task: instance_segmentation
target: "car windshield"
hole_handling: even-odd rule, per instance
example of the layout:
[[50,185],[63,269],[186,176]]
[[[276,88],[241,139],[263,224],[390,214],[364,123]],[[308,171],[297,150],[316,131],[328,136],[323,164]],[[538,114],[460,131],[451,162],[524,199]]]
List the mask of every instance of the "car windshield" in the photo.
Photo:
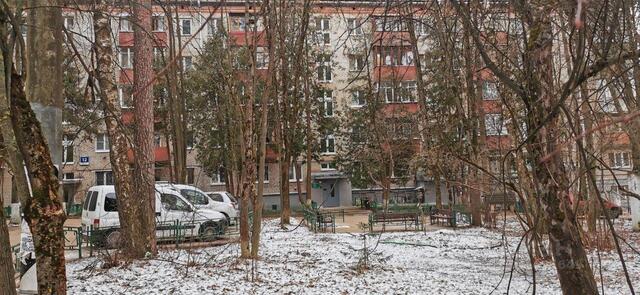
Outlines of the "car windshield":
[[180,192],[188,201],[195,205],[206,205],[208,204],[208,200],[207,196],[197,191],[189,189],[181,189]]
[[191,209],[189,205],[181,199],[176,196],[169,194],[161,194],[161,202],[165,209],[169,210],[182,211],[191,211]]

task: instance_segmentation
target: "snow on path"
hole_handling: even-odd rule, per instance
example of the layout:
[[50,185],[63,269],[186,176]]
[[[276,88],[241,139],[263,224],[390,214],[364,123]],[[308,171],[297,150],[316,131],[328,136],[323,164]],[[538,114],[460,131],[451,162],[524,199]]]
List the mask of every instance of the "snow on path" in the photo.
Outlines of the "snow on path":
[[[490,294],[504,294],[507,288],[511,259],[505,260],[505,254],[510,258],[519,241],[519,237],[506,237],[506,248],[501,233],[480,228],[450,230],[446,229],[430,232],[396,232],[368,237],[370,269],[360,273],[355,269],[362,255],[363,241],[360,235],[344,234],[314,234],[303,227],[287,232],[280,229],[276,220],[265,221],[262,237],[261,250],[262,259],[257,263],[256,281],[250,281],[251,263],[238,260],[239,248],[237,244],[193,250],[180,250],[162,251],[158,258],[103,270],[93,266],[102,263],[98,258],[83,259],[67,264],[68,294]],[[601,253],[606,294],[629,294],[616,253]],[[531,294],[532,278],[526,250],[522,248],[514,271],[510,294]],[[537,294],[561,294],[552,262],[537,265]],[[636,290],[640,289],[640,258],[629,255],[627,261]],[[593,254],[594,262],[597,268],[597,256]]]

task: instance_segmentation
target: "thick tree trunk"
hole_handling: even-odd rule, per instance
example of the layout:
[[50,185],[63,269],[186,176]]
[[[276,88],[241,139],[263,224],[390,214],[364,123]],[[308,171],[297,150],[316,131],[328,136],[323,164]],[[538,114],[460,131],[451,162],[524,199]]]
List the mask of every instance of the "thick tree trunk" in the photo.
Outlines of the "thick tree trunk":
[[285,225],[290,224],[290,218],[291,214],[290,205],[289,182],[289,172],[291,160],[291,157],[289,156],[287,151],[284,151],[284,155],[280,159],[280,185],[281,207],[281,225]]
[[565,185],[569,183],[564,166],[561,153],[559,153],[558,137],[561,132],[559,127],[560,121],[558,116],[554,116],[543,122],[557,102],[557,96],[553,93],[554,87],[552,54],[553,34],[550,16],[544,12],[537,12],[532,30],[538,32],[535,39],[529,41],[530,64],[525,66],[532,68],[531,90],[529,99],[531,108],[527,115],[529,130],[535,130],[540,126],[540,132],[528,135],[531,139],[529,147],[529,154],[535,178],[538,182],[537,193],[538,197],[542,199],[546,216],[549,221],[549,236],[551,248],[562,289],[564,294],[598,294],[598,289],[577,227],[573,210],[568,201],[569,192]]
[[[16,294],[16,288],[14,276],[15,272],[13,264],[11,249],[7,224],[4,214],[4,210],[3,197],[0,197],[0,269],[0,294],[7,295],[11,295]],[[2,171],[0,182],[4,177],[4,168]]]
[[118,97],[114,71],[114,57],[112,39],[112,35],[107,6],[99,5],[93,15],[93,20],[95,39],[96,65],[96,77],[100,91],[99,96],[104,105],[104,118],[110,144],[110,161],[114,176],[115,189],[118,199],[118,211],[122,236],[120,240],[123,253],[134,258],[142,258],[146,254],[141,250],[145,249],[146,242],[143,235],[138,234],[145,231],[139,227],[143,224],[138,221],[141,215],[138,204],[139,200],[134,192],[133,179],[133,174],[130,168],[127,156],[129,148],[125,127],[121,122],[120,118],[122,114]]
[[139,199],[137,204],[139,215],[138,222],[140,223],[138,235],[142,244],[137,247],[134,253],[129,253],[134,257],[144,257],[146,253],[157,254],[157,249],[155,231],[155,193],[154,160],[154,109],[152,88],[153,68],[152,37],[149,35],[151,31],[151,0],[141,0],[133,3],[134,27],[134,96],[134,105],[135,127],[134,138],[135,146],[134,151],[136,191]]
[[59,189],[58,179],[55,175],[56,171],[50,156],[48,148],[39,123],[26,97],[21,76],[13,69],[11,84],[11,105],[12,123],[18,146],[23,157],[31,180],[32,196],[23,207],[26,219],[33,235],[36,257],[38,288],[39,294],[66,294],[66,281],[63,226],[66,218],[61,200],[58,193]]

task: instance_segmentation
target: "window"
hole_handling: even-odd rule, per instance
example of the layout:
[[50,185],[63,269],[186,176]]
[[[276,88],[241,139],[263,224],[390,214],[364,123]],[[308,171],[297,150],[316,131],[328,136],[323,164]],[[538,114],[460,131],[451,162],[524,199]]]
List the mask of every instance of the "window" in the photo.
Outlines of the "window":
[[377,64],[387,66],[409,66],[414,64],[414,58],[413,53],[410,48],[404,47],[390,46],[392,47],[386,46],[388,47],[382,47],[378,49],[378,60]]
[[118,205],[116,195],[113,193],[109,193],[105,195],[104,206],[104,211],[107,212],[117,212],[118,210]]
[[182,18],[184,19],[180,19],[180,27],[179,31],[182,36],[190,36],[192,33],[192,27],[191,29],[192,22],[191,18]]
[[189,149],[193,149],[195,142],[194,134],[192,131],[188,131],[186,135],[186,148]]
[[176,196],[171,194],[161,194],[161,201],[162,205],[165,210],[174,211],[191,211],[191,207],[184,201]]
[[486,114],[485,117],[485,123],[486,135],[490,136],[503,135],[508,135],[507,130],[501,114]]
[[130,47],[120,47],[119,50],[119,64],[121,68],[127,69],[132,68],[133,64],[133,49]]
[[63,175],[63,179],[66,180],[70,180],[75,179],[75,174],[72,172],[68,172],[70,173],[64,173]]
[[608,154],[609,160],[609,166],[612,168],[631,168],[631,160],[630,153],[628,152],[612,152]]
[[427,35],[428,29],[427,25],[424,19],[417,19],[416,21],[415,19],[414,26],[415,34],[418,36],[423,36]]
[[187,200],[193,204],[198,205],[206,205],[209,203],[208,198],[206,195],[198,191],[189,189],[181,189],[180,191],[181,195],[187,199]]
[[225,182],[225,176],[224,169],[223,167],[219,167],[217,173],[212,174],[211,177],[211,184],[213,185],[217,185],[224,184]]
[[483,83],[482,91],[482,95],[484,100],[495,100],[499,97],[498,96],[497,86],[495,82],[485,81]]
[[382,82],[378,84],[378,91],[381,91],[383,96],[384,96],[386,102],[389,103],[395,102],[395,90],[394,86],[392,82]]
[[268,68],[269,58],[268,53],[264,51],[266,50],[263,48],[258,48],[256,54],[256,68],[259,69],[266,69]]
[[62,141],[63,148],[63,152],[62,163],[65,164],[72,164],[74,161],[74,152],[73,141],[69,135],[63,135],[63,143]]
[[257,29],[257,20],[256,16],[251,15],[247,17],[244,13],[230,13],[230,31],[253,31]]
[[351,101],[351,106],[354,107],[361,107],[365,105],[366,103],[365,97],[364,96],[364,92],[360,90],[353,90],[355,91],[351,91],[351,96],[352,100]]
[[400,101],[405,103],[410,102],[416,102],[417,86],[415,81],[409,81],[407,82],[402,82],[401,85],[401,90],[399,94],[399,99]]
[[191,56],[183,56],[181,60],[182,62],[182,66],[184,71],[190,71],[193,67],[193,60]]
[[322,93],[322,97],[320,99],[322,103],[323,107],[323,112],[325,117],[333,117],[334,113],[333,102],[332,93],[334,93],[330,90],[326,90],[321,92]]
[[113,185],[113,176],[112,171],[97,171],[95,172],[96,180],[96,185]]
[[165,30],[165,20],[164,16],[152,16],[152,30],[155,32],[164,32]]
[[74,18],[73,16],[65,16],[64,19],[64,28],[68,30],[73,30],[74,28],[75,23]]
[[296,163],[291,163],[289,167],[289,180],[292,181],[296,181],[302,178],[297,175]]
[[317,18],[316,21],[316,33],[317,43],[323,45],[329,45],[331,44],[330,35],[330,23],[329,18]]
[[110,148],[108,135],[104,133],[100,133],[96,135],[96,147],[95,151],[98,152],[108,152]]
[[360,20],[355,18],[348,18],[347,21],[347,26],[351,35],[355,35],[358,36],[363,34],[362,24]]
[[321,163],[321,170],[323,171],[327,171],[336,170],[336,164],[333,162],[325,162]]
[[318,81],[323,82],[330,82],[332,79],[331,59],[331,55],[320,55],[317,59],[317,75]]
[[97,191],[93,191],[91,195],[91,199],[90,199],[88,207],[89,211],[95,211],[97,203],[98,192]]
[[165,52],[165,48],[163,47],[154,47],[153,50],[153,62],[155,67],[159,66],[164,65]]
[[327,154],[331,154],[335,153],[335,139],[333,135],[327,135],[322,139],[321,146],[321,153]]
[[122,32],[131,32],[132,30],[132,28],[129,16],[121,16],[119,19],[119,31]]
[[213,193],[209,195],[213,201],[220,202],[224,202],[224,199],[222,195],[217,193]]
[[132,86],[130,85],[122,85],[118,87],[118,95],[120,103],[122,108],[129,108],[133,106]]
[[365,65],[365,61],[364,56],[360,55],[349,55],[349,71],[356,72],[362,71]]
[[407,31],[406,24],[398,17],[385,16],[375,18],[376,31],[382,32],[383,31],[388,32]]
[[221,23],[221,19],[217,18],[212,18],[207,21],[207,32],[208,36],[212,36],[219,32],[221,29],[222,28]]
[[194,184],[195,182],[195,168],[188,168],[186,169],[187,175],[186,180],[187,184]]

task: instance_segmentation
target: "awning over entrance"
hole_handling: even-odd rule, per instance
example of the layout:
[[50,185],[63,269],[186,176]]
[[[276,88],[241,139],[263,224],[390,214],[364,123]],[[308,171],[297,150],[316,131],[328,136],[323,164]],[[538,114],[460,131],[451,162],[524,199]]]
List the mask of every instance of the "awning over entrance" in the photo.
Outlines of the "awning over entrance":
[[323,180],[342,179],[346,179],[348,178],[344,173],[335,171],[325,171],[321,172],[312,173],[310,177],[314,180]]

